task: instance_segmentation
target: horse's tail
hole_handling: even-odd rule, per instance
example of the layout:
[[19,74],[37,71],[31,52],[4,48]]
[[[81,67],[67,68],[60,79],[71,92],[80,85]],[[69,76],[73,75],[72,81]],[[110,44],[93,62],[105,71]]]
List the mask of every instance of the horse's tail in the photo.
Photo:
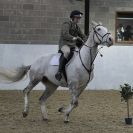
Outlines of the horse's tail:
[[9,83],[11,83],[19,81],[26,75],[31,66],[31,65],[27,66],[23,66],[12,69],[8,69],[6,68],[0,67],[0,82]]

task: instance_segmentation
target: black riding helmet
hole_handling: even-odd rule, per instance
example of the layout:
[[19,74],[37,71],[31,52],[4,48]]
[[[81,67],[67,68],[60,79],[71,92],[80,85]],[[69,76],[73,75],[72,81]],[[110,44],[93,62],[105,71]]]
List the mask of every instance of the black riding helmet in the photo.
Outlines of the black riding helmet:
[[71,12],[70,17],[71,19],[75,17],[77,17],[81,18],[83,14],[83,13],[77,10],[75,10]]

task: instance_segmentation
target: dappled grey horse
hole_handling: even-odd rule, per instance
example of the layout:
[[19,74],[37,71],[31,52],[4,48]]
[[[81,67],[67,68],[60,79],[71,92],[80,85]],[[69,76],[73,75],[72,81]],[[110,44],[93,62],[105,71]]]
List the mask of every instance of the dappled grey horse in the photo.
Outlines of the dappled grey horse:
[[62,107],[57,110],[65,114],[64,121],[64,122],[68,122],[69,120],[69,115],[75,107],[77,107],[78,103],[78,99],[80,95],[87,85],[93,78],[93,69],[94,65],[93,64],[96,57],[99,51],[98,47],[101,43],[101,45],[109,46],[113,45],[113,39],[111,35],[105,27],[101,24],[97,24],[96,22],[92,22],[92,29],[89,36],[87,40],[79,51],[74,53],[74,55],[70,62],[66,65],[67,83],[64,77],[59,81],[55,79],[55,75],[58,69],[58,65],[52,65],[51,62],[55,56],[59,55],[59,53],[41,57],[36,62],[29,66],[23,66],[15,71],[14,70],[14,75],[10,76],[9,75],[7,76],[7,73],[3,71],[3,76],[5,75],[4,74],[14,82],[19,80],[23,78],[25,74],[29,71],[30,82],[29,82],[28,86],[24,89],[23,94],[24,92],[24,106],[23,117],[25,117],[28,115],[29,107],[29,102],[28,97],[30,93],[31,90],[40,82],[42,82],[46,87],[43,94],[42,95],[39,100],[40,101],[42,116],[43,116],[43,120],[48,120],[48,118],[45,104],[47,99],[54,93],[58,86],[67,87],[69,88],[72,98],[71,102],[70,103],[66,108]]

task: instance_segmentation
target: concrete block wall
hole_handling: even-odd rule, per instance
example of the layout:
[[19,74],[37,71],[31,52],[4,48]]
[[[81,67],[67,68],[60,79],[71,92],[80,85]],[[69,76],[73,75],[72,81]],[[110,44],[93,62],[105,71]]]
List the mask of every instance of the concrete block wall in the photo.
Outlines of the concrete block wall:
[[101,21],[103,24],[104,25],[109,29],[114,36],[115,36],[115,21],[116,11],[133,11],[133,0],[90,0],[90,20]]
[[[76,9],[80,10],[84,12],[84,1],[70,0],[0,0],[0,43],[5,44],[13,44],[57,44],[58,42],[60,33],[61,25],[66,19],[68,19],[69,15],[72,10]],[[83,29],[83,24],[84,20],[82,19],[81,26]]]

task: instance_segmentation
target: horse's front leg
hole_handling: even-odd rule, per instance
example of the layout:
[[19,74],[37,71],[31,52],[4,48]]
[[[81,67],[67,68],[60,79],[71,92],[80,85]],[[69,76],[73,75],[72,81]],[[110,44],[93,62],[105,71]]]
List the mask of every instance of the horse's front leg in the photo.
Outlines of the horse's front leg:
[[77,107],[78,105],[78,97],[73,98],[75,97],[73,97],[71,102],[69,106],[68,106],[64,112],[65,113],[64,122],[64,123],[68,123],[69,121],[69,116],[73,109]]
[[72,83],[70,86],[70,90],[72,97],[72,99],[70,105],[65,109],[67,110],[64,110],[65,115],[64,122],[67,123],[69,122],[69,116],[73,109],[77,107],[78,105],[78,98],[81,93],[81,91],[78,87],[78,82],[76,83]]

